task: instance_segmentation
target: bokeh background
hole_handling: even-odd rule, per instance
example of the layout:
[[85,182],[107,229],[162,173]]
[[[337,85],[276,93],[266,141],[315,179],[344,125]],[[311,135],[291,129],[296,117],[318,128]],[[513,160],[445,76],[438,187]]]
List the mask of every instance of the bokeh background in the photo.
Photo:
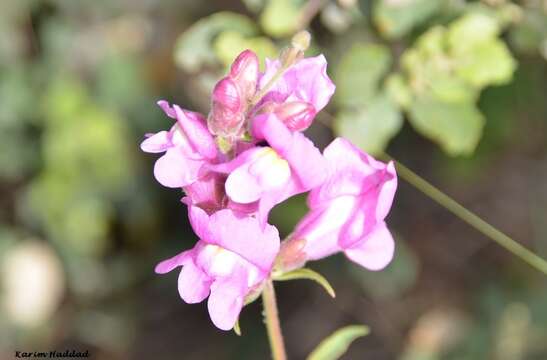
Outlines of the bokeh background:
[[[169,128],[170,122],[154,104],[161,98],[207,114],[210,90],[239,50],[252,47],[262,57],[274,57],[297,30],[306,28],[314,35],[309,55],[324,53],[329,61],[329,73],[339,86],[332,102],[307,133],[322,147],[336,135],[346,135],[366,150],[379,155],[385,151],[545,258],[547,253],[547,2],[539,0],[506,1],[422,0],[248,0],[242,1],[163,0],[2,0],[0,12],[0,359],[13,359],[14,351],[89,350],[93,359],[268,359],[269,351],[259,301],[245,308],[240,319],[243,337],[217,330],[208,319],[205,303],[187,306],[177,295],[175,274],[155,276],[152,268],[159,261],[193,245],[196,240],[189,227],[180,191],[163,188],[152,178],[154,156],[142,153],[138,147],[144,133]],[[291,359],[302,359],[328,334],[346,324],[367,324],[373,333],[354,343],[343,359],[392,359],[415,360],[452,359],[547,359],[547,278],[487,239],[402,180],[388,223],[398,239],[395,261],[382,273],[367,272],[338,255],[309,265],[328,279],[338,293],[334,300],[311,281],[278,282],[277,289],[283,329]],[[275,209],[271,221],[286,235],[305,211],[304,197],[297,197]]]

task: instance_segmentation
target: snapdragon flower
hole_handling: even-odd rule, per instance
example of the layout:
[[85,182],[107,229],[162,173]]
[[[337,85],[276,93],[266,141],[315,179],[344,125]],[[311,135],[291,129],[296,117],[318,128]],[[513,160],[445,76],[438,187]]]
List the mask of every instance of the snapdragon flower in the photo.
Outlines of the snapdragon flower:
[[[385,221],[393,200],[397,182],[394,165],[378,162],[342,138],[336,139],[322,152],[301,132],[310,126],[316,114],[325,107],[334,93],[335,87],[327,74],[327,62],[323,55],[303,59],[303,53],[309,42],[309,33],[297,35],[291,46],[281,54],[280,59],[266,60],[265,73],[260,73],[256,54],[249,50],[242,52],[233,63],[227,75],[217,83],[213,90],[210,113],[206,117],[163,101],[158,103],[167,115],[177,121],[169,131],[161,131],[146,138],[140,146],[145,152],[166,153],[156,161],[154,172],[156,179],[164,186],[183,189],[185,193],[182,202],[187,205],[191,226],[199,239],[194,247],[158,264],[155,272],[163,274],[182,266],[178,281],[178,292],[186,303],[198,303],[208,297],[208,310],[213,323],[223,331],[233,328],[245,303],[257,297],[277,275],[301,267],[309,260],[315,260],[340,252],[366,268],[377,271],[387,265],[393,256],[394,243]],[[277,229],[267,222],[270,209],[291,197],[309,191],[309,212],[298,224],[290,236],[281,243]]]
[[199,303],[209,296],[208,308],[211,319],[216,326],[223,330],[230,330],[237,320],[246,297],[259,287],[269,274],[274,260],[279,250],[279,233],[274,226],[268,225],[263,229],[256,218],[248,216],[239,216],[231,210],[225,209],[216,212],[210,216],[203,210],[197,207],[190,207],[189,211],[192,228],[200,239],[194,247],[158,264],[155,271],[161,274],[169,272],[182,265],[178,280],[178,290],[181,297],[186,303]]
[[323,152],[328,164],[328,177],[324,183],[310,192],[308,199],[309,212],[297,225],[289,241],[304,241],[300,250],[306,255],[300,260],[317,260],[338,252],[344,252],[349,259],[370,270],[381,270],[392,260],[394,249],[394,241],[384,221],[391,207],[397,185],[397,179],[393,162],[385,164],[374,159],[343,138],[336,138]]
[[192,184],[198,180],[202,174],[201,169],[204,164],[215,160],[218,152],[213,139],[206,126],[205,119],[201,114],[182,109],[177,105],[170,107],[168,103],[162,100],[157,103],[162,108],[166,115],[176,121],[169,131],[161,131],[147,137],[141,144],[141,149],[146,152],[153,153],[166,153],[155,162],[154,175],[160,184],[174,188],[187,186]]

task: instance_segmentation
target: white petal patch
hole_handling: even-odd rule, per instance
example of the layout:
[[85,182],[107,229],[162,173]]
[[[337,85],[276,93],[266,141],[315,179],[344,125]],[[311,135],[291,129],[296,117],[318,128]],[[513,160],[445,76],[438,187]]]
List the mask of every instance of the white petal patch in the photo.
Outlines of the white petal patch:
[[266,189],[273,189],[281,187],[287,183],[291,175],[291,171],[288,162],[280,156],[276,151],[269,147],[266,147],[258,153],[255,159],[249,168],[249,172],[253,175],[257,177],[259,183]]

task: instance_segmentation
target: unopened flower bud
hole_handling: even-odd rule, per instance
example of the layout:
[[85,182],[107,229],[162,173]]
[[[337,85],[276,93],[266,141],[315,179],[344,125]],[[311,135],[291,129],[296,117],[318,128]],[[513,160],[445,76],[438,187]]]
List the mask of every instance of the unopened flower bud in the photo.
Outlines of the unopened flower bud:
[[259,70],[259,61],[257,55],[250,50],[245,50],[236,58],[231,67],[230,72],[230,76],[239,88],[243,99],[245,100],[249,100],[255,95],[258,80]]
[[311,36],[309,32],[304,30],[305,31],[301,31],[294,35],[292,39],[291,38],[291,43],[292,47],[298,50],[303,52],[307,50],[309,47],[311,39]]
[[208,118],[208,125],[209,129],[213,134],[225,136],[237,133],[241,125],[244,118],[243,113],[243,108],[239,89],[231,78],[225,77],[217,83],[213,90],[212,99],[212,105],[211,112]]
[[282,242],[280,250],[276,260],[276,270],[283,272],[287,272],[301,267],[305,264],[306,260],[306,254],[304,251],[306,244],[306,239],[301,238],[297,239],[292,238],[283,242]]
[[311,124],[316,113],[312,104],[302,101],[294,101],[285,103],[277,107],[274,112],[281,121],[292,131],[302,131],[308,128]]
[[225,77],[218,82],[215,86],[213,90],[212,97],[213,106],[218,106],[219,105],[230,111],[235,112],[239,111],[241,107],[241,100],[238,88],[233,80],[228,77]]

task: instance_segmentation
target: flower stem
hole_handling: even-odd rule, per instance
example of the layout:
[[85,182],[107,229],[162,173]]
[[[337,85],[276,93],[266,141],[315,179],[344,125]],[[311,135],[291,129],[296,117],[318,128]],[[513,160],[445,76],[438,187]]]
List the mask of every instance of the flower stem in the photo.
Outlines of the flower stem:
[[251,99],[249,108],[251,108],[259,102],[279,79],[284,73],[288,68],[288,67],[290,67],[283,64],[280,68],[272,77],[261,90],[257,92],[253,98]]
[[465,222],[519,258],[527,263],[534,268],[547,275],[547,261],[526,248],[482,219],[431,184],[408,168],[386,154],[381,154],[383,158],[395,161],[398,175],[426,195],[451,212]]
[[262,293],[262,297],[265,321],[271,350],[272,352],[273,360],[286,360],[287,358],[281,330],[277,307],[273,282],[270,278],[266,283]]

